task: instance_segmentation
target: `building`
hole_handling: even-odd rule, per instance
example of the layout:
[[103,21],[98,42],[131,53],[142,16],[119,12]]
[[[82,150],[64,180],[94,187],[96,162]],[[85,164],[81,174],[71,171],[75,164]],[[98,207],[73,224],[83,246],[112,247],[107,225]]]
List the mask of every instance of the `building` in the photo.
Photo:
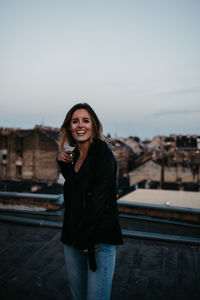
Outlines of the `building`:
[[[53,191],[52,185],[58,184],[61,188],[56,188],[56,193],[62,193],[62,185],[64,181],[62,177],[59,173],[59,169],[56,162],[56,158],[58,151],[59,129],[50,127],[36,126],[32,129],[27,130],[12,128],[0,128],[0,190],[5,191],[36,192],[52,193]],[[129,187],[127,174],[133,167],[135,157],[133,151],[125,144],[122,141],[115,139],[106,140],[110,145],[118,162],[118,185],[123,185],[126,180],[126,191]],[[23,185],[19,191],[19,186],[23,181]]]
[[[172,189],[199,190],[200,186],[200,175],[199,169],[200,163],[199,136],[180,136],[170,135],[169,137],[159,136],[155,137],[148,145],[148,146],[142,155],[138,156],[135,162],[135,168],[129,173],[130,183],[131,186],[138,185],[141,187],[161,188]],[[152,184],[153,181],[156,184]]]
[[35,128],[26,130],[6,128],[4,129],[0,129],[0,180],[29,180],[36,181],[55,182],[58,178],[58,168],[56,162],[56,156],[58,152],[58,130],[51,128],[46,128],[39,126],[35,126]]

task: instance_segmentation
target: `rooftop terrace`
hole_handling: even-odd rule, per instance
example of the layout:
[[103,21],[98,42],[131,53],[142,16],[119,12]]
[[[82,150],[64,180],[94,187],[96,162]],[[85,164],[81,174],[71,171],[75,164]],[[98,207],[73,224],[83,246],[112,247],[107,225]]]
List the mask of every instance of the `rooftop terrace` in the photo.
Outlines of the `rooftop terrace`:
[[[178,234],[186,239],[182,241],[175,236],[174,240],[158,238],[152,235],[142,235],[140,229],[148,225],[141,219],[139,220],[132,220],[131,227],[137,230],[138,234],[128,234],[128,231],[124,230],[124,245],[118,247],[116,270],[113,283],[112,295],[111,300],[130,300],[134,299],[145,300],[187,300],[195,300],[199,299],[200,291],[200,249],[199,228],[181,227],[186,229],[186,236],[195,229],[196,243],[184,237],[184,229]],[[23,224],[23,218],[21,224],[11,215],[10,221],[1,219],[0,224],[0,241],[1,245],[0,250],[0,299],[3,300],[13,299],[18,300],[69,300],[69,287],[65,277],[65,269],[63,253],[63,247],[60,241],[60,221],[54,221],[58,226],[49,227]],[[163,224],[168,233],[173,234],[176,225]],[[122,223],[123,228],[131,226],[125,219]],[[150,222],[148,226],[149,232],[153,231],[153,227]]]
[[156,205],[167,205],[172,207],[189,208],[196,209],[200,211],[200,192],[180,191],[164,190],[142,189],[138,189],[122,197],[121,200],[130,202],[145,203]]

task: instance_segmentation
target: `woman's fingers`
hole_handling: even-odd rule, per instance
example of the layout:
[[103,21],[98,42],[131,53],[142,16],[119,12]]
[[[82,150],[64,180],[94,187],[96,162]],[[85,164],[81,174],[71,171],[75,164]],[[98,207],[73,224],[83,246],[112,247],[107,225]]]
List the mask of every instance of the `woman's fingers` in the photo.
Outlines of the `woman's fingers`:
[[95,244],[94,245],[95,252],[98,252],[99,251],[98,246],[99,245]]
[[[98,252],[99,251],[98,246],[98,244],[94,244],[93,247],[94,245],[94,252]],[[82,250],[83,253],[86,254],[88,253],[88,249],[86,249]]]
[[63,152],[63,157],[64,161],[68,162],[72,162],[73,160],[73,156],[72,152],[66,151]]
[[73,152],[71,151],[64,151],[60,153],[58,157],[58,160],[68,163],[72,163],[73,161]]

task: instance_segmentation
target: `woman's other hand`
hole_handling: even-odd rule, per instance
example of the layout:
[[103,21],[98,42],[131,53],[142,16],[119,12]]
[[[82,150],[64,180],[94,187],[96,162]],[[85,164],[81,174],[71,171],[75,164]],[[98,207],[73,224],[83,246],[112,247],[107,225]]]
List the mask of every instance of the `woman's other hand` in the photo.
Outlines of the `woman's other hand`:
[[61,161],[67,163],[73,163],[73,157],[74,153],[71,151],[64,151],[60,152],[60,153],[57,158],[58,161]]
[[[96,244],[92,245],[94,246],[94,252],[98,252],[99,250],[98,249],[98,245]],[[88,253],[88,249],[84,249],[83,252],[85,254],[87,254]]]

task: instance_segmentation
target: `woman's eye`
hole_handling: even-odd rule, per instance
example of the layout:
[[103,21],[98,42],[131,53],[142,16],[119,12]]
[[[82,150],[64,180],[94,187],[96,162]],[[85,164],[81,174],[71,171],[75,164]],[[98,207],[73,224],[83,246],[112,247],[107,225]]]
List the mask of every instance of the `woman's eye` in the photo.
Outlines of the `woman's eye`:
[[[71,122],[72,124],[76,124],[79,123],[79,120],[72,120]],[[88,123],[91,121],[89,119],[85,119],[85,120],[80,121],[81,124],[81,122]]]

